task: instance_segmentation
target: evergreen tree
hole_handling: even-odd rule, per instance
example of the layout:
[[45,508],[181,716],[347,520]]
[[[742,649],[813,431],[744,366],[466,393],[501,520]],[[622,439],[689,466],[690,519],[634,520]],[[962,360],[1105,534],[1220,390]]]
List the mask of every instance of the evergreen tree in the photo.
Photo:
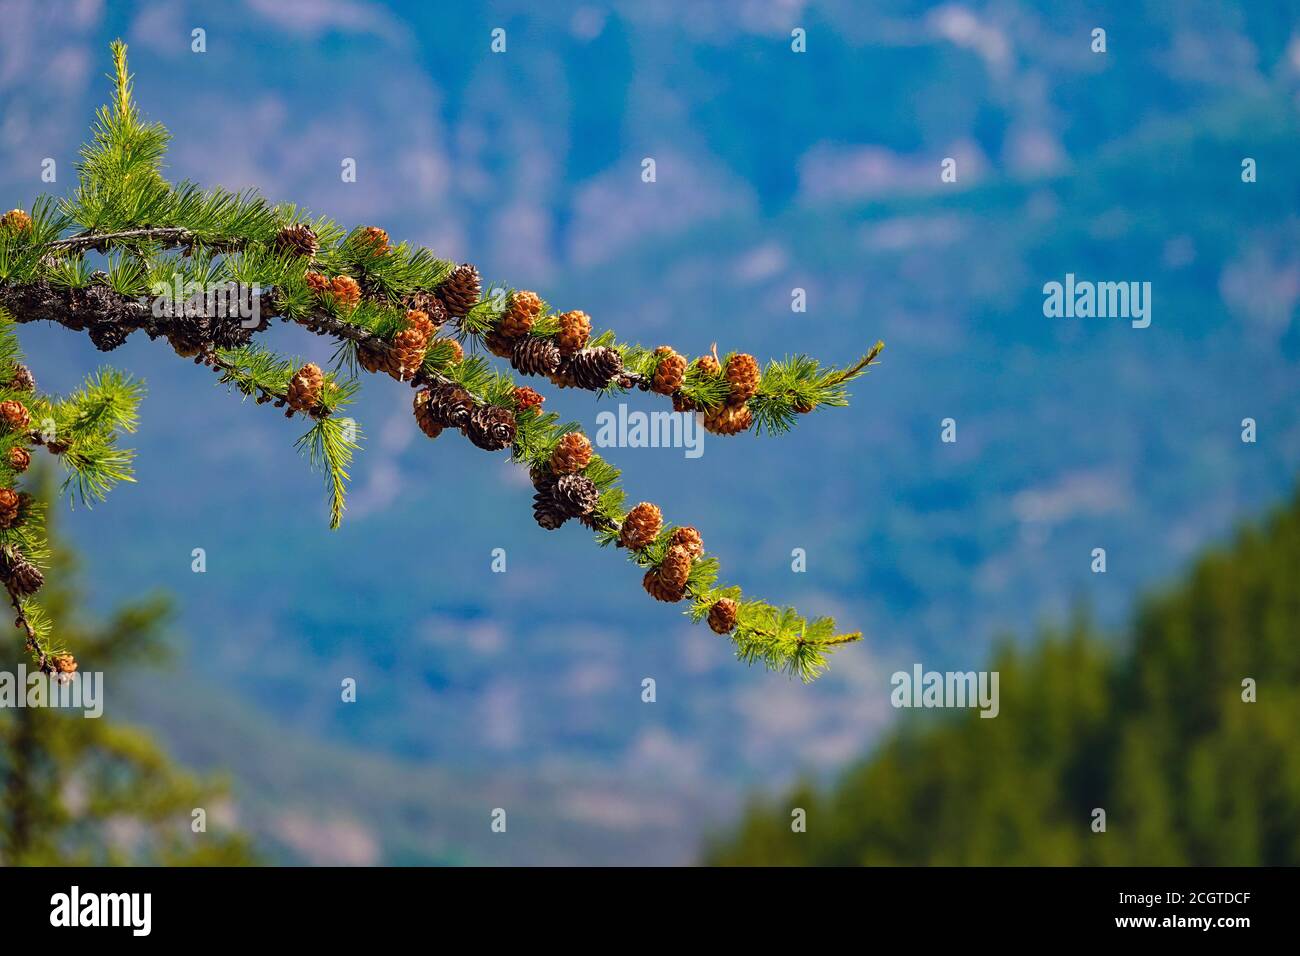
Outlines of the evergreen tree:
[[[579,427],[542,410],[543,395],[493,367],[481,350],[505,359],[518,374],[609,395],[637,389],[662,395],[680,412],[698,413],[713,434],[782,433],[815,408],[847,405],[847,385],[877,361],[882,342],[846,368],[829,368],[802,354],[761,365],[747,353],[685,357],[667,345],[648,349],[600,330],[579,310],[555,311],[534,292],[483,283],[476,268],[439,259],[428,250],[394,242],[376,225],[348,229],[289,205],[273,205],[254,192],[238,193],[166,181],[161,170],[169,133],[143,118],[135,105],[124,43],[113,43],[113,100],[98,113],[91,141],[82,149],[74,195],[57,201],[43,198],[0,219],[0,409],[11,408],[5,440],[17,445],[36,443],[59,455],[70,471],[68,489],[85,498],[101,498],[115,482],[130,479],[130,453],[117,446],[117,436],[133,427],[140,384],[116,371],[100,371],[80,392],[61,402],[36,395],[16,373],[12,324],[47,320],[87,334],[101,350],[113,350],[135,331],[167,340],[178,354],[210,367],[231,389],[311,422],[298,445],[325,477],[332,528],[342,521],[349,467],[361,440],[358,426],[342,415],[359,387],[359,372],[384,373],[415,388],[414,417],[430,439],[450,428],[486,451],[508,450],[512,461],[528,469],[536,489],[534,518],[550,531],[575,518],[603,545],[625,547],[651,597],[670,603],[688,601],[688,615],[730,638],[740,659],[811,680],[825,668],[827,655],[862,635],[838,632],[831,618],[807,619],[792,608],[779,608],[718,583],[718,567],[695,528],[668,523],[650,502],[626,508],[618,470],[596,453]],[[330,370],[273,353],[254,341],[275,318],[337,341],[338,352]],[[0,547],[39,568],[42,548],[38,513],[29,507],[4,524],[4,495],[18,496],[0,459]],[[48,670],[63,659],[19,574],[0,566],[36,659]]]
[[[178,769],[146,734],[102,715],[88,718],[81,711],[50,707],[0,706],[0,865],[111,865],[137,863],[177,865],[238,865],[253,862],[246,839],[219,826],[212,817],[225,792],[219,781],[203,779]],[[76,557],[51,537],[48,564],[53,573],[43,593],[43,612],[51,627],[101,669],[112,668],[114,678],[130,667],[156,665],[166,652],[162,637],[170,612],[167,600],[156,596],[123,604],[103,622],[85,616],[76,580]],[[15,644],[0,647],[0,670],[15,676],[24,658]],[[193,811],[201,807],[207,816],[204,832],[194,832]]]
[[[1182,583],[1142,601],[1124,645],[1100,634],[1084,619],[1045,634],[1029,651],[1004,646],[989,666],[1000,673],[1000,716],[989,721],[970,711],[916,721],[894,732],[872,756],[826,790],[804,782],[779,800],[756,800],[734,832],[711,843],[705,859],[717,864],[840,865],[938,864],[957,865],[1300,865],[1300,642],[1300,609],[1294,577],[1300,562],[1300,490],[1290,504],[1264,522],[1242,530],[1230,547],[1209,550]],[[807,810],[807,833],[792,833],[789,816],[793,806]],[[1091,831],[1093,809],[1106,809],[1106,832]]]

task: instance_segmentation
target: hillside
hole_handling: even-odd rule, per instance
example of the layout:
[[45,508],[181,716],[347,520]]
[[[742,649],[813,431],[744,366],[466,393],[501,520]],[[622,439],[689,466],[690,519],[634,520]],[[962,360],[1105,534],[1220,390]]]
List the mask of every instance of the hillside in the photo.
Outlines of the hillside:
[[[1300,492],[1284,509],[1240,531],[1229,545],[1208,550],[1179,582],[1144,599],[1122,639],[1113,640],[1084,619],[1042,631],[1030,646],[1003,645],[989,666],[1000,673],[1001,713],[983,720],[973,710],[925,720],[923,711],[900,711],[899,725],[874,753],[827,789],[806,784],[778,798],[758,801],[733,833],[716,839],[705,854],[709,863],[748,865],[1300,865],[1300,652],[1296,569],[1300,562]],[[791,833],[790,809],[807,810],[807,833]],[[1106,833],[1091,832],[1094,807],[1106,809]],[[1257,700],[1247,702],[1244,681],[1253,681]]]

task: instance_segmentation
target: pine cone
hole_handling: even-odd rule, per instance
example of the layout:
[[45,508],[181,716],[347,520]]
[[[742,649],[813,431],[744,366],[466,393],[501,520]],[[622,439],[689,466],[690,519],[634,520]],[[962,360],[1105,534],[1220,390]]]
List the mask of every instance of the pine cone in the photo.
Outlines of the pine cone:
[[363,343],[357,347],[357,363],[368,372],[375,373],[387,367],[387,354],[374,345]]
[[816,406],[814,402],[796,399],[793,403],[793,407],[797,414],[806,414],[812,412]]
[[122,345],[132,330],[117,322],[109,321],[93,326],[89,331],[89,338],[99,351],[109,352],[114,350]]
[[315,256],[319,248],[318,237],[315,231],[305,223],[300,223],[282,228],[275,237],[274,244],[277,251],[297,256],[310,258]]
[[590,318],[584,312],[575,310],[559,314],[559,331],[556,338],[557,343],[563,356],[570,356],[585,347],[589,339],[591,328]]
[[505,358],[512,359],[517,340],[507,337],[497,329],[493,329],[484,335],[483,339],[485,347],[493,354]]
[[661,346],[654,351],[656,355],[662,356],[654,373],[652,385],[652,390],[662,395],[673,395],[682,385],[687,364],[685,359],[669,346]]
[[560,388],[574,388],[578,387],[571,371],[572,361],[572,357],[562,359],[555,372],[548,376],[551,383]]
[[360,303],[361,291],[359,284],[352,278],[348,276],[338,276],[330,281],[330,293],[338,307],[345,310],[349,310],[356,307]]
[[434,420],[446,427],[461,428],[466,426],[475,407],[474,399],[464,388],[450,384],[441,384],[430,389],[429,409]]
[[708,615],[708,625],[717,634],[727,634],[735,628],[737,621],[737,604],[733,599],[723,598],[713,604]]
[[453,338],[436,338],[428,344],[430,348],[446,346],[450,353],[448,364],[455,364],[463,361],[464,356],[464,352],[460,342]]
[[54,656],[51,660],[55,671],[61,675],[70,675],[76,671],[78,667],[78,663],[73,655],[69,653],[62,653]]
[[6,387],[13,390],[23,392],[33,392],[35,388],[34,378],[29,368],[22,364],[16,364]]
[[498,325],[502,334],[511,338],[517,338],[530,332],[542,308],[542,301],[534,292],[527,290],[518,290],[511,295],[509,304]]
[[366,249],[376,255],[381,255],[388,252],[390,248],[388,233],[382,228],[370,226],[364,228],[357,236],[357,244],[364,249]]
[[620,530],[620,543],[632,550],[639,550],[654,542],[662,529],[662,513],[658,507],[648,502],[640,502],[625,517]]
[[28,560],[20,550],[14,549],[11,556],[7,551],[0,551],[0,577],[15,596],[23,598],[35,593],[43,586],[44,580],[42,572]]
[[701,557],[705,551],[701,534],[693,526],[683,526],[674,530],[669,539],[670,546],[684,546],[694,560]]
[[546,530],[554,530],[559,528],[569,517],[564,508],[554,497],[555,479],[550,477],[542,477],[535,481],[537,490],[534,496],[534,517],[538,524]]
[[26,407],[20,401],[14,400],[0,402],[0,423],[11,431],[21,431],[27,428],[30,422],[30,415]]
[[31,456],[29,451],[25,448],[21,446],[15,446],[10,449],[8,456],[9,465],[15,472],[20,473],[25,472],[30,465],[31,461]]
[[729,399],[729,404],[738,405],[746,402],[757,393],[761,379],[761,371],[758,363],[751,354],[737,353],[729,358],[726,364],[725,375],[731,387]]
[[18,493],[11,488],[2,488],[0,492],[0,528],[11,528],[18,520],[22,502]]
[[496,451],[507,447],[513,443],[516,433],[516,426],[514,414],[510,409],[492,405],[476,407],[469,417],[465,430],[467,436],[477,447],[490,451]]
[[386,369],[392,377],[400,381],[407,381],[421,368],[428,343],[428,333],[425,328],[429,325],[427,318],[423,312],[411,312],[407,316],[417,316],[423,321],[410,324],[394,336],[387,356]]
[[703,374],[708,375],[716,375],[722,372],[721,365],[715,357],[711,355],[703,355],[695,362]]
[[680,591],[685,588],[691,568],[693,559],[689,549],[681,545],[672,545],[668,549],[665,557],[658,570],[660,581],[667,589],[674,591]]
[[673,394],[672,398],[674,411],[681,413],[698,411],[700,407],[683,393],[683,392],[679,391]]
[[643,579],[643,586],[648,593],[657,600],[671,603],[679,601],[685,596],[685,589],[691,565],[691,556],[685,548],[680,546],[672,546],[668,551],[659,568],[648,570]]
[[587,437],[580,432],[570,432],[562,437],[552,452],[549,463],[551,471],[558,475],[581,472],[590,462],[592,457],[592,446]]
[[319,402],[324,382],[324,377],[321,369],[313,363],[307,363],[299,369],[290,381],[286,394],[287,404],[293,411],[306,414],[315,408]]
[[610,347],[584,348],[576,353],[567,361],[567,371],[579,387],[590,390],[597,390],[603,388],[624,369],[621,354]]
[[556,481],[552,492],[552,496],[560,510],[568,517],[576,517],[590,512],[598,502],[599,492],[594,482],[585,476],[574,474],[567,474],[559,477]]
[[444,426],[436,420],[430,407],[431,391],[427,389],[416,392],[413,405],[414,416],[420,429],[430,438],[437,438],[443,430]]
[[0,217],[0,229],[12,229],[16,234],[30,229],[32,222],[31,218],[23,209],[14,209]]
[[455,268],[437,291],[449,314],[454,317],[464,317],[481,298],[481,283],[478,271],[473,265],[466,263]]
[[514,398],[517,410],[521,412],[525,411],[531,408],[539,407],[544,401],[544,397],[535,390],[526,386],[514,388]]
[[560,352],[556,345],[548,339],[537,337],[524,337],[514,346],[511,356],[511,365],[524,375],[549,375],[555,372],[560,363]]
[[440,327],[448,321],[449,317],[445,306],[435,293],[423,290],[417,290],[410,293],[403,298],[402,303],[406,309],[424,312],[428,317],[435,329]]
[[705,414],[704,419],[704,427],[711,433],[723,435],[733,435],[749,429],[753,422],[753,415],[747,405],[732,406],[728,405],[719,408]]
[[309,271],[304,274],[305,283],[311,292],[320,297],[331,290],[331,284],[328,278],[320,272]]

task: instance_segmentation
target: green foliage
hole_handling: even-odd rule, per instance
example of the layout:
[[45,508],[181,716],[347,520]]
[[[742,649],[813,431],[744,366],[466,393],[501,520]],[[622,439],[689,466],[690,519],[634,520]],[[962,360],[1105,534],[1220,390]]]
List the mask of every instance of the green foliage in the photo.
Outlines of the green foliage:
[[[113,865],[117,864],[236,865],[254,862],[246,838],[224,828],[212,816],[226,792],[223,782],[178,770],[147,735],[114,721],[110,711],[96,719],[85,719],[80,710],[0,707],[0,865]],[[122,604],[105,621],[85,618],[75,576],[76,559],[56,541],[50,563],[55,575],[42,591],[43,608],[28,607],[28,619],[42,631],[57,630],[61,642],[76,646],[83,671],[112,669],[115,677],[132,664],[155,665],[167,656],[162,634],[170,616],[169,602],[157,595]],[[17,673],[22,643],[11,638],[0,647],[0,671]],[[209,809],[208,833],[194,833],[189,825],[194,807]],[[50,492],[47,482],[40,483],[42,504]]]
[[359,449],[360,428],[354,421],[330,416],[318,420],[312,428],[297,441],[299,451],[307,455],[312,466],[324,475],[330,499],[330,526],[333,530],[340,526],[345,506],[346,484],[350,477],[348,471],[355,451]]
[[[930,718],[916,711],[899,711],[904,725],[826,791],[805,783],[778,799],[757,801],[733,833],[710,843],[705,858],[712,863],[752,865],[1300,865],[1300,643],[1300,603],[1296,602],[1295,569],[1300,562],[1300,490],[1289,504],[1262,523],[1243,529],[1230,546],[1206,552],[1180,583],[1141,602],[1126,642],[1117,646],[1080,615],[1063,628],[1049,628],[1029,650],[1007,643],[988,665],[1000,674],[1000,714],[989,720],[970,710]],[[790,808],[804,807],[811,822],[806,833],[791,833]],[[1106,808],[1106,833],[1091,832],[1092,810]],[[1242,700],[1246,677],[1258,683],[1258,703]]]

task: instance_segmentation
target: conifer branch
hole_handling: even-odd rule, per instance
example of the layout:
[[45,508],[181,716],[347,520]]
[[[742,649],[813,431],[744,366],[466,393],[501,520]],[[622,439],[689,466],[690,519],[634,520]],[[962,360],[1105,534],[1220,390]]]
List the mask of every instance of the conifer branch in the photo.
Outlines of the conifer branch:
[[[594,453],[581,428],[542,410],[543,397],[478,355],[465,357],[462,341],[509,360],[515,372],[607,394],[637,388],[670,397],[676,411],[702,413],[705,427],[718,434],[786,431],[802,413],[849,402],[845,385],[871,368],[884,345],[879,342],[851,367],[825,368],[806,355],[760,364],[750,355],[709,353],[689,361],[667,345],[650,350],[592,330],[585,312],[556,312],[527,290],[483,290],[477,270],[391,240],[378,226],[344,229],[288,205],[272,205],[257,195],[166,183],[160,172],[168,131],[141,118],[132,96],[124,44],[114,43],[114,100],[97,114],[92,140],[82,151],[77,189],[69,200],[41,200],[0,218],[0,420],[12,413],[9,432],[19,444],[44,445],[69,467],[69,481],[83,500],[100,499],[115,481],[130,480],[130,453],[116,446],[117,435],[134,429],[139,386],[116,372],[103,371],[62,403],[31,392],[20,401],[2,401],[24,391],[13,324],[47,320],[87,334],[100,349],[111,352],[136,330],[168,341],[179,355],[209,366],[234,390],[313,420],[296,445],[326,480],[332,528],[342,521],[349,468],[359,445],[356,424],[337,415],[356,393],[358,371],[383,372],[416,390],[414,413],[420,428],[432,439],[451,427],[486,451],[508,450],[512,461],[528,469],[535,487],[534,518],[548,530],[575,518],[594,533],[597,544],[626,548],[650,596],[669,603],[689,601],[688,615],[730,638],[739,659],[811,680],[825,668],[827,654],[862,637],[858,632],[836,634],[834,622],[744,597],[738,587],[718,585],[718,561],[707,554],[696,528],[665,525],[657,507],[645,502],[626,509],[618,469]],[[0,572],[27,640],[43,664],[58,670],[59,654],[39,626],[39,609],[23,598],[39,588],[40,517],[14,494],[9,513],[0,487]],[[276,318],[336,342],[336,368],[330,372],[269,351],[252,342]],[[257,321],[242,321],[242,307],[192,308],[230,283],[248,290]],[[186,304],[160,306],[159,290],[181,290]],[[108,257],[105,271],[91,271],[83,256],[91,251]],[[55,435],[27,425],[32,415],[54,422]],[[0,460],[0,486],[11,481]]]

